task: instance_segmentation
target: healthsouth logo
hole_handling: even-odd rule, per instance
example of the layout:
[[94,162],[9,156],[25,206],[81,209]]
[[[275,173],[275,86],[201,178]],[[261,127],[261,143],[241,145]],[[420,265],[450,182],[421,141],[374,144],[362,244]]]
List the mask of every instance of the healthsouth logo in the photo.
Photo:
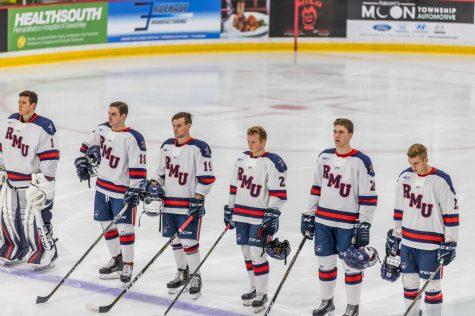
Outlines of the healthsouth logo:
[[56,24],[91,21],[99,21],[102,17],[102,7],[95,7],[91,8],[79,8],[55,10],[49,10],[33,12],[24,12],[15,14],[15,19],[14,26],[18,27],[40,25]]
[[382,20],[409,20],[432,21],[457,21],[457,8],[453,7],[431,6],[418,5],[417,3],[393,1],[381,1],[363,1],[361,7],[361,18],[365,19]]

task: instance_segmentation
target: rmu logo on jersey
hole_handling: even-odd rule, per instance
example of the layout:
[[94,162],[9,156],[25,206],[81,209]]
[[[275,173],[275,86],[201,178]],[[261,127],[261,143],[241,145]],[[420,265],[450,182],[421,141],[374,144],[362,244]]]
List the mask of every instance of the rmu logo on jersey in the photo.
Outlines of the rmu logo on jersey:
[[423,197],[422,193],[417,195],[411,192],[411,186],[408,184],[403,184],[403,197],[409,200],[409,207],[415,207],[416,209],[420,209],[421,211],[422,216],[427,217],[431,215],[433,207],[433,204],[430,204],[422,202]]
[[351,189],[351,184],[346,184],[341,182],[342,175],[335,175],[332,173],[330,173],[331,167],[327,165],[323,165],[323,178],[328,180],[328,182],[327,186],[339,189],[339,192],[342,197],[348,197],[350,193]]
[[13,134],[14,130],[14,128],[10,127],[8,127],[7,132],[5,138],[9,140],[12,140],[12,147],[15,147],[21,150],[22,155],[25,157],[28,155],[29,147],[29,145],[27,145],[23,144],[23,136],[18,136]]
[[180,172],[180,165],[175,165],[171,163],[171,158],[167,156],[166,157],[166,167],[169,171],[168,177],[172,177],[177,178],[180,185],[185,185],[187,181],[188,173],[182,172]]
[[258,197],[260,194],[262,187],[261,185],[257,185],[253,183],[253,176],[248,176],[244,174],[244,169],[240,167],[239,166],[238,173],[238,180],[241,181],[241,188],[245,188],[249,190],[250,190],[250,195],[253,197]]
[[102,157],[109,161],[109,166],[113,169],[117,168],[118,164],[120,160],[120,157],[118,157],[112,154],[112,147],[108,147],[105,143],[105,137],[101,136],[100,137],[100,147],[102,151]]

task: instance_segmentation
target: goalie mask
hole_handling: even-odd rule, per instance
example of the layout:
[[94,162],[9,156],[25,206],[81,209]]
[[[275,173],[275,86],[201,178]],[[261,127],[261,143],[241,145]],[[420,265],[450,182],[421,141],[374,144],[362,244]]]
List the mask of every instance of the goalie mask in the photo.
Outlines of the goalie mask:
[[344,251],[340,253],[340,255],[348,267],[359,270],[363,270],[376,264],[377,261],[379,261],[379,257],[377,252],[375,248],[371,247],[357,247],[353,245]]
[[291,251],[290,244],[287,239],[281,242],[278,238],[277,238],[269,242],[268,242],[268,243],[265,249],[266,253],[271,257],[275,259],[282,260],[286,260]]

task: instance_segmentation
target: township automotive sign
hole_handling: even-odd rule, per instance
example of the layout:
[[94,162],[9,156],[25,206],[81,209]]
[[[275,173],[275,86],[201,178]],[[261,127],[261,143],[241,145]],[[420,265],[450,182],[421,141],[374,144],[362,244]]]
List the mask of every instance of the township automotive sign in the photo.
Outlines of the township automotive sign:
[[470,2],[434,1],[421,0],[413,1],[369,1],[353,0],[349,2],[348,19],[357,20],[372,20],[405,21],[422,21],[433,22],[456,23],[474,23],[474,4]]
[[347,37],[352,40],[363,41],[378,41],[391,42],[395,41],[408,42],[432,42],[448,44],[453,43],[460,43],[460,41],[475,42],[474,2],[434,1],[425,0],[389,1],[375,1],[353,0],[349,1],[348,12]]
[[219,38],[221,30],[221,4],[220,0],[153,0],[149,1],[131,1],[109,2],[108,37],[109,42],[138,41],[193,39]]

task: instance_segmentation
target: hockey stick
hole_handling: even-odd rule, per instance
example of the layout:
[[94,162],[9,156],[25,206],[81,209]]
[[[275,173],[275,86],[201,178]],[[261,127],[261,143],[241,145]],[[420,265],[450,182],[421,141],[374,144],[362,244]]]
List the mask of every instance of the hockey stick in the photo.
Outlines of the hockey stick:
[[443,260],[441,260],[440,259],[438,268],[436,270],[425,283],[421,290],[419,291],[411,304],[406,311],[403,316],[407,316],[411,310],[420,298],[429,284],[431,282],[442,267],[443,265]]
[[97,306],[90,304],[86,304],[86,308],[90,311],[98,313],[106,313],[111,310],[114,305],[119,301],[122,296],[126,294],[133,285],[146,271],[153,263],[166,249],[178,235],[180,233],[184,231],[194,218],[193,216],[189,216],[185,222],[178,228],[178,230],[167,242],[152,258],[142,269],[124,288],[121,292],[114,300],[111,304],[103,306]]
[[169,306],[163,315],[167,315],[186,288],[189,283],[198,272],[201,267],[207,259],[224,235],[229,229],[230,228],[229,223],[209,250],[203,259],[193,273],[188,279],[180,291],[176,296],[172,303]]
[[283,278],[280,283],[264,315],[265,316],[267,316],[270,312],[282,288],[291,270],[305,243],[308,237],[304,236],[302,240],[299,245],[299,246],[286,271]]
[[38,304],[47,302],[50,298],[58,289],[79,265],[92,250],[110,228],[121,218],[128,208],[128,204],[125,204],[119,213],[107,227],[103,231],[94,242],[81,257],[73,266],[69,271],[63,278],[50,293],[46,296],[37,296],[36,303]]

